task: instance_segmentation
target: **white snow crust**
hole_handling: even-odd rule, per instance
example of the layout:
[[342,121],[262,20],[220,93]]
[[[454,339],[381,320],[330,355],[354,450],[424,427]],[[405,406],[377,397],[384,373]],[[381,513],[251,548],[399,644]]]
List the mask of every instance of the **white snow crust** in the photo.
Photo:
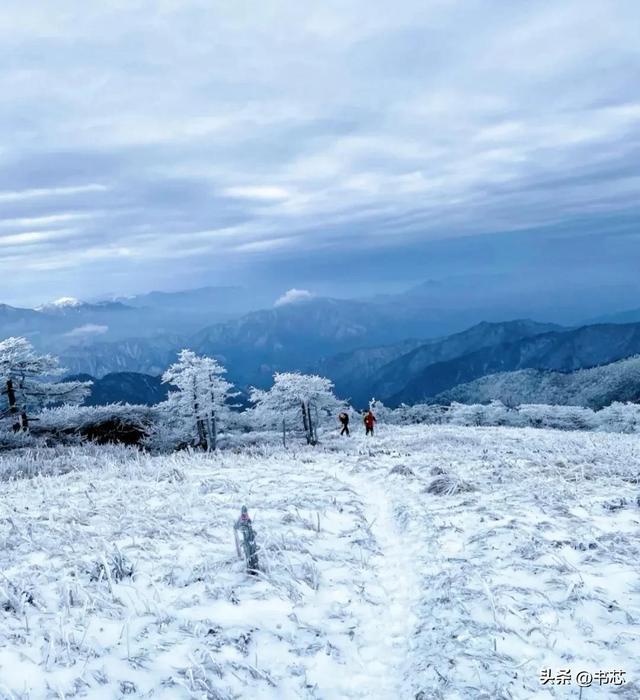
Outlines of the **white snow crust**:
[[[278,446],[278,434],[264,434],[259,445],[246,444],[211,455],[182,453],[156,457],[123,448],[92,447],[14,451],[0,457],[0,698],[69,698],[373,698],[514,699],[580,697],[577,686],[541,685],[540,669],[626,670],[626,685],[584,688],[584,697],[640,697],[639,475],[640,443],[631,435],[508,428],[382,425],[374,438],[323,436],[319,446]],[[249,577],[235,551],[232,526],[244,503],[255,522],[262,574]]]

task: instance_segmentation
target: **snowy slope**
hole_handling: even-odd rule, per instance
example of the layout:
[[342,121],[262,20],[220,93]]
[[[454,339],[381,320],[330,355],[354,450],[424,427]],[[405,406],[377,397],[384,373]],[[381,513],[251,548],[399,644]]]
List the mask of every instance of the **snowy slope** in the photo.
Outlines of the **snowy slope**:
[[[116,448],[28,452],[0,457],[0,477],[19,476],[4,483],[0,524],[0,698],[142,697],[165,698],[531,698],[578,697],[578,687],[540,685],[540,669],[627,670],[627,684],[616,689],[632,699],[640,695],[640,591],[637,584],[640,451],[634,436],[504,428],[382,427],[375,439],[325,437],[322,446],[280,448],[274,435],[270,444],[226,451],[214,456],[182,454],[157,458]],[[247,576],[235,552],[231,525],[245,502],[254,518],[264,572],[257,578]],[[470,487],[455,494],[430,493],[434,481]],[[119,552],[134,573],[118,581],[113,559]],[[601,686],[584,697],[607,696],[615,686]]]
[[529,403],[560,405],[576,405],[599,409],[614,402],[637,402],[640,397],[640,356],[636,356],[598,367],[567,372],[531,369],[487,375],[468,383],[459,385],[435,397],[434,402],[449,403],[453,401],[464,403],[486,403],[497,400],[512,406]]

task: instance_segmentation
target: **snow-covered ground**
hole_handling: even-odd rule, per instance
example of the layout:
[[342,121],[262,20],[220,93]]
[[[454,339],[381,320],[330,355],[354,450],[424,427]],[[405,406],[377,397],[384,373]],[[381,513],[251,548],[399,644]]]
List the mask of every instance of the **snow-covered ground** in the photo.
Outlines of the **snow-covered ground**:
[[[0,698],[9,698],[367,698],[443,698],[452,699],[640,697],[640,583],[639,506],[640,444],[635,436],[506,428],[382,427],[375,438],[327,436],[317,448],[264,445],[206,455],[145,456],[124,449],[92,448],[16,453],[0,457],[0,479],[20,471],[22,476],[0,484]],[[250,508],[260,547],[261,576],[248,576],[236,554],[232,526],[244,503]],[[626,670],[625,684],[578,688],[575,673]],[[541,670],[572,670],[571,685],[541,684]]]

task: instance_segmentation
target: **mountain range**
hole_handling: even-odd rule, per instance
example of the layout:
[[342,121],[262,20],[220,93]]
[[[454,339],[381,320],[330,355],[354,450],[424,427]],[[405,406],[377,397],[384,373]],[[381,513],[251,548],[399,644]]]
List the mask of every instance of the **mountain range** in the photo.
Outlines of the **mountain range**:
[[248,312],[254,309],[249,292],[241,287],[207,287],[199,289],[171,293],[157,292],[125,298],[87,303],[71,297],[65,297],[32,309],[0,305],[0,338],[15,335],[25,336],[41,349],[59,353],[68,348],[87,348],[96,343],[113,342],[135,338],[158,338],[164,336],[188,336],[213,323],[218,323]]
[[[362,408],[374,396],[391,406],[446,398],[453,388],[496,373],[530,370],[565,372],[607,364],[640,353],[640,323],[599,323],[570,328],[528,319],[468,322],[483,310],[438,309],[439,286],[428,283],[402,293],[358,300],[312,297],[309,293],[289,303],[280,303],[269,309],[251,309],[251,293],[239,288],[205,288],[172,293],[154,292],[141,296],[86,303],[68,297],[32,310],[0,305],[0,336],[25,335],[38,349],[57,354],[69,372],[97,378],[91,401],[118,400],[158,395],[159,376],[184,346],[217,358],[227,367],[229,377],[243,392],[251,385],[267,387],[275,371],[300,371],[320,373],[334,381],[337,393]],[[626,320],[632,312],[625,312],[619,319]]]
[[602,365],[640,353],[640,324],[598,324],[575,329],[557,330],[534,335],[512,342],[498,343],[461,356],[452,360],[430,364],[400,391],[388,397],[388,404],[415,403],[427,400],[453,387],[489,374],[522,369],[536,369],[569,371]]

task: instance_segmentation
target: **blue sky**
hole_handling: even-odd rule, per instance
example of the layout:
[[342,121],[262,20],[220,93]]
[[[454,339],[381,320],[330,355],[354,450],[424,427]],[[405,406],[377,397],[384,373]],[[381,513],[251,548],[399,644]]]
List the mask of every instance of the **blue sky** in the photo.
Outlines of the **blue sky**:
[[248,283],[274,291],[293,287],[337,295],[396,289],[430,277],[497,274],[514,283],[554,287],[625,285],[631,296],[637,275],[640,178],[640,5],[635,0],[494,2],[437,0],[285,2],[226,2],[182,0],[41,3],[4,0],[0,16],[0,301],[27,305],[63,295],[90,297],[212,284]]

